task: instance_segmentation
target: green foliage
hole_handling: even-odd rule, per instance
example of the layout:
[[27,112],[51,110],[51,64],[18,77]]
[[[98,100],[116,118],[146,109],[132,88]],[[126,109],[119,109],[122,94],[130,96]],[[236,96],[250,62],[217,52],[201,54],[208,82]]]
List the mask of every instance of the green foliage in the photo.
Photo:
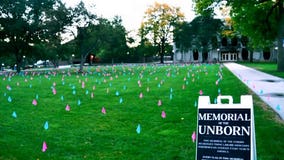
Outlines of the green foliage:
[[176,27],[174,34],[176,45],[177,43],[177,48],[178,48],[182,51],[186,51],[190,49],[203,48],[204,50],[205,51],[212,47],[217,47],[216,40],[216,38],[220,33],[223,27],[223,25],[220,19],[214,19],[213,17],[209,16],[197,16],[192,22],[188,23],[184,23]]
[[148,39],[148,40],[153,46],[157,47],[159,55],[161,56],[161,63],[163,63],[163,57],[165,54],[165,50],[166,44],[170,44],[172,42],[173,38],[173,30],[175,26],[183,21],[184,17],[183,13],[181,13],[179,8],[172,7],[167,4],[160,4],[156,2],[153,6],[151,6],[146,10],[143,22],[142,23],[140,31],[141,37],[143,39]]
[[266,73],[271,74],[275,76],[277,76],[283,78],[284,78],[284,72],[281,72],[277,71],[277,65],[276,63],[268,62],[256,62],[252,63],[240,63],[243,65],[259,70]]
[[[2,46],[5,46],[5,54],[13,54],[15,57],[17,66],[21,66],[23,61],[23,57],[32,57],[35,52],[35,46],[41,43],[47,43],[50,45],[54,45],[53,42],[58,40],[65,26],[70,23],[70,19],[68,19],[68,12],[64,5],[60,1],[56,0],[18,0],[16,1],[6,0],[0,2],[0,42]],[[18,71],[20,70],[20,67],[17,67]]]
[[190,38],[192,34],[192,32],[190,24],[188,22],[184,22],[178,25],[177,26],[174,31],[174,41],[177,48],[181,51],[188,51],[191,47],[192,49],[192,40]]
[[126,55],[127,50],[126,39],[126,31],[122,23],[121,17],[115,16],[112,21],[103,18],[99,18],[95,15],[88,11],[85,7],[83,2],[80,2],[73,10],[73,23],[76,27],[77,31],[77,35],[75,35],[75,52],[81,57],[81,61],[80,70],[82,70],[85,61],[87,56],[92,53],[98,57],[101,61],[106,62],[110,62],[114,58],[123,59]]
[[[267,46],[271,46],[273,41],[274,41],[277,36],[278,30],[279,25],[277,23],[277,19],[272,17],[276,17],[277,12],[272,12],[272,15],[269,16],[269,14],[270,10],[273,5],[273,1],[268,1],[264,3],[260,3],[256,1],[252,0],[247,0],[249,1],[235,1],[233,6],[232,8],[232,12],[234,12],[232,18],[234,22],[235,26],[234,24],[235,29],[239,31],[242,35],[250,37],[252,45],[256,48],[263,48]],[[242,4],[237,4],[240,3]]]
[[86,38],[80,37],[83,34],[79,34],[77,38],[76,41],[81,44],[80,45],[82,50],[81,53],[87,54],[92,53],[94,54],[104,62],[110,62],[114,58],[118,59],[123,60],[123,59],[127,52],[126,37],[126,31],[122,24],[120,17],[115,17],[112,21],[102,18],[97,19],[97,23],[96,24],[92,24],[85,28],[85,35],[83,35]]
[[284,0],[257,0],[231,0],[225,1],[226,3],[223,3],[224,1],[218,0],[195,0],[196,4],[196,11],[201,14],[205,14],[206,10],[221,6],[230,7],[230,14],[234,22],[233,24],[237,31],[239,31],[241,35],[247,36],[250,40],[250,45],[253,48],[257,48],[274,47],[272,42],[277,41],[278,43],[278,56],[277,61],[278,65],[277,70],[284,72],[284,50],[283,46],[284,32],[284,6],[283,8]]

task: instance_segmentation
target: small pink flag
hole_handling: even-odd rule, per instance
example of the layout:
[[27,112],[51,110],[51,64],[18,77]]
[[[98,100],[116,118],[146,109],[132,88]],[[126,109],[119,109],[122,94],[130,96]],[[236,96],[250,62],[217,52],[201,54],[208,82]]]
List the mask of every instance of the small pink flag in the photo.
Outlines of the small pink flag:
[[142,99],[143,97],[143,93],[140,93],[139,97]]
[[6,89],[10,91],[11,89],[11,88],[8,84],[6,88]]
[[106,114],[106,110],[103,106],[101,112],[104,114]]
[[67,104],[65,109],[66,111],[70,111],[70,106]]
[[85,82],[83,80],[82,84],[82,88],[85,88]]
[[270,95],[268,95],[267,98],[268,101],[270,101]]
[[45,152],[47,149],[47,145],[45,141],[44,140],[42,147],[42,152]]
[[192,142],[194,143],[196,139],[196,135],[195,130],[192,134],[191,139],[192,137]]
[[203,95],[203,91],[201,89],[199,92],[200,95]]
[[217,86],[219,83],[218,79],[215,83]]
[[162,111],[161,116],[162,118],[166,118],[166,114],[165,111]]
[[162,101],[160,100],[158,100],[158,106],[161,106],[162,105]]
[[55,88],[53,88],[52,91],[55,96],[57,92]]
[[35,107],[37,104],[37,103],[36,99],[33,99],[32,103]]

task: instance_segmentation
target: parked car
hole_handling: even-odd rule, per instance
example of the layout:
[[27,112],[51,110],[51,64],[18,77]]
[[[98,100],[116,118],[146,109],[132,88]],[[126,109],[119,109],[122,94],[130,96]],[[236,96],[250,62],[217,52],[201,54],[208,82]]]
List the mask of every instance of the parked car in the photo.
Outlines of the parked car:
[[50,67],[54,65],[48,60],[44,61],[41,60],[37,61],[34,65],[35,68],[39,68]]

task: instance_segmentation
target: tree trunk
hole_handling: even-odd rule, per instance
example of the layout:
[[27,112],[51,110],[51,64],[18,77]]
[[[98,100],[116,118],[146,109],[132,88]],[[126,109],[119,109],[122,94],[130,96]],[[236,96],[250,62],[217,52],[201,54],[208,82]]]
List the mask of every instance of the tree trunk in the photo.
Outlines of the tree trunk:
[[252,48],[250,51],[250,58],[249,58],[251,63],[253,63],[253,52],[254,52]]
[[25,67],[23,65],[23,56],[21,55],[19,50],[15,51],[16,53],[15,52],[16,60],[17,67],[16,70],[17,68],[17,73],[20,73],[21,69],[21,67]]
[[164,61],[165,49],[165,43],[166,39],[163,37],[161,40],[161,48],[160,59],[160,63],[162,63],[163,65]]
[[79,72],[82,73],[83,72],[83,68],[86,58],[88,54],[83,55],[85,54],[81,54],[81,59],[80,63]]
[[280,19],[279,24],[278,41],[278,45],[277,66],[277,71],[284,72],[284,17],[283,13],[284,15],[284,10],[283,6],[282,6],[284,2],[282,1],[279,6],[280,8]]

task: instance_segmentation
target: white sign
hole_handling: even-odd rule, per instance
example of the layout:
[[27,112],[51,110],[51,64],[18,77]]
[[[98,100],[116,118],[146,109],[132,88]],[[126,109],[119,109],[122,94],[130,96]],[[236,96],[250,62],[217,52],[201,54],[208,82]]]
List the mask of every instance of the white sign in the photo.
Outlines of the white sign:
[[[257,160],[256,151],[255,131],[254,120],[253,103],[251,95],[241,96],[241,104],[233,104],[233,98],[230,96],[218,96],[217,100],[217,104],[210,104],[210,96],[200,96],[198,101],[197,130],[196,158],[196,160]],[[222,103],[222,101],[226,101],[229,103]]]

